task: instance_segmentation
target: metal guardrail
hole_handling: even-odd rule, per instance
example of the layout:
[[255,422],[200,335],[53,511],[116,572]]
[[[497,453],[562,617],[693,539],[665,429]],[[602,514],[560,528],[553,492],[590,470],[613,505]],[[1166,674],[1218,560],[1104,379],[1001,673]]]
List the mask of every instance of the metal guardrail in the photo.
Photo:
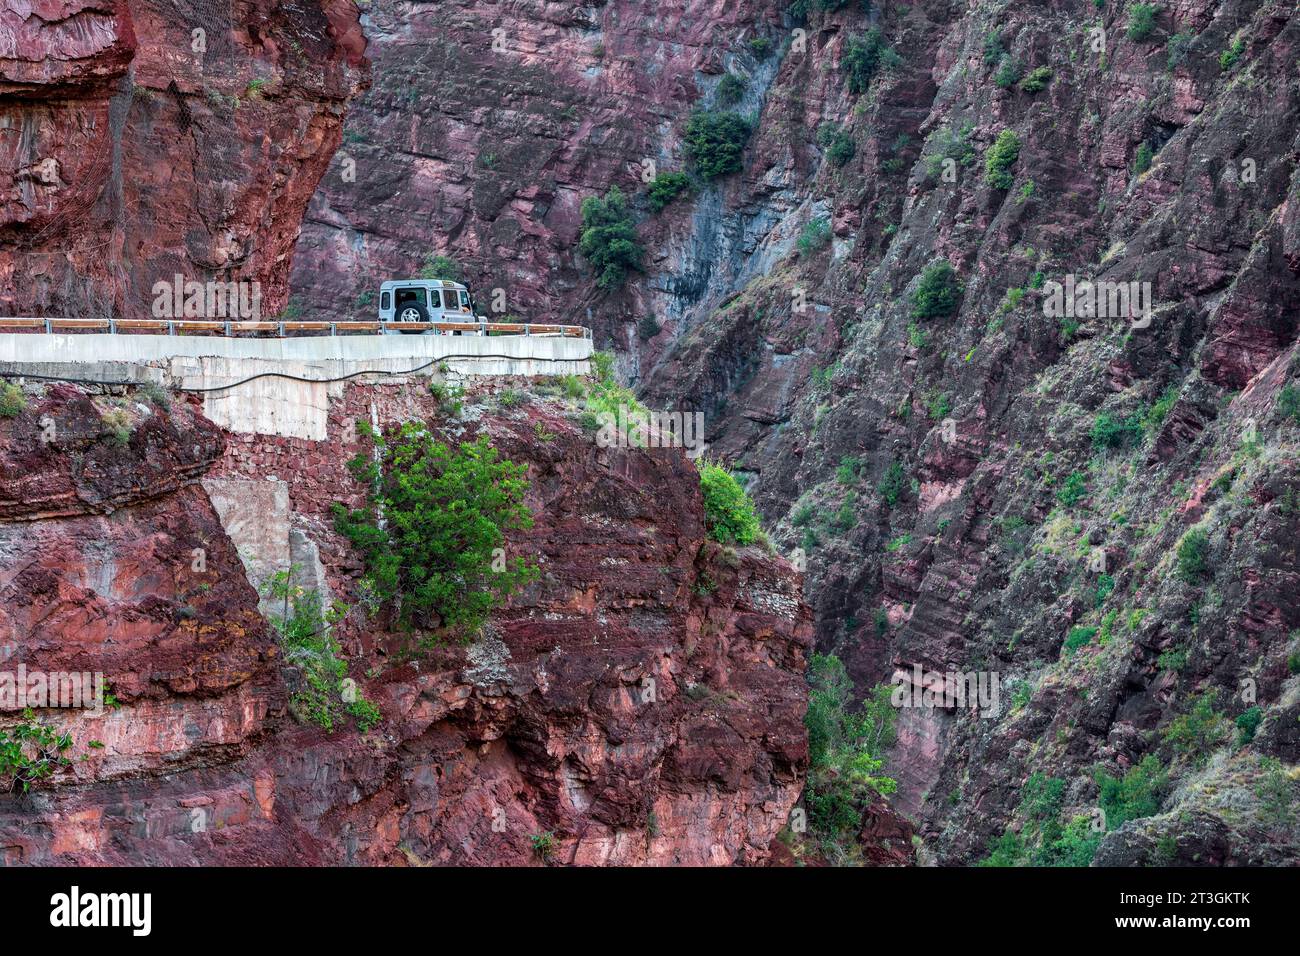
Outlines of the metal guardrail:
[[591,329],[581,326],[526,323],[472,322],[288,321],[235,321],[180,319],[95,319],[20,317],[0,318],[0,330],[33,330],[48,333],[73,331],[142,332],[159,332],[171,335],[198,333],[230,335],[240,332],[273,332],[283,337],[287,331],[326,332],[332,336],[344,333],[421,332],[432,331],[436,334],[555,336],[591,339]]

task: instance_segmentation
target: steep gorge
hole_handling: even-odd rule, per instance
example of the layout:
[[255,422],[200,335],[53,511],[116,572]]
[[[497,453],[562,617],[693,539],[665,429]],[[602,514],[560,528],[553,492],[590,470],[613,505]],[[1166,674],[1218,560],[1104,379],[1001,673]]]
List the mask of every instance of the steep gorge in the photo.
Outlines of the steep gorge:
[[[819,648],[845,659],[861,693],[903,671],[996,674],[1003,690],[1000,712],[984,718],[951,708],[903,708],[890,768],[901,784],[894,804],[917,823],[922,860],[974,863],[1007,839],[1028,854],[1045,828],[1024,787],[1047,785],[1052,828],[1083,820],[1098,863],[1258,863],[1296,860],[1294,802],[1300,708],[1295,372],[1300,283],[1300,24],[1291,3],[1193,0],[1147,5],[1121,2],[821,3],[663,4],[619,2],[575,8],[465,2],[376,4],[365,14],[374,60],[404,80],[369,90],[349,116],[346,137],[359,158],[356,183],[326,179],[312,203],[296,260],[295,291],[316,314],[352,313],[377,276],[414,272],[432,252],[454,257],[481,293],[500,287],[508,313],[591,321],[649,405],[704,409],[712,452],[742,472],[783,552],[805,554]],[[639,197],[645,158],[662,170],[690,169],[682,137],[692,108],[720,108],[726,72],[742,77],[744,92],[732,109],[756,115],[740,173],[705,182],[658,214],[635,198],[644,272],[613,293],[600,290],[577,250],[581,200],[615,185]],[[1094,280],[1150,284],[1149,318],[1047,315],[1052,283]],[[1092,827],[1114,805],[1101,781],[1131,776],[1147,756],[1157,761],[1155,804]],[[954,309],[924,317],[913,306],[925,266],[949,261],[960,285]],[[865,63],[859,48],[874,29],[899,58]],[[825,144],[848,137],[836,160]],[[412,235],[393,224],[425,220]]]

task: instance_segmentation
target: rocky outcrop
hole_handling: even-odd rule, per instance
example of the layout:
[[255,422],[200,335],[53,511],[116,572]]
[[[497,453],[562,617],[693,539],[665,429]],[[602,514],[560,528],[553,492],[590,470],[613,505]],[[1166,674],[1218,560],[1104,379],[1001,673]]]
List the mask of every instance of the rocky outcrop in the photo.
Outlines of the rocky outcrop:
[[9,4],[0,15],[0,97],[5,113],[0,134],[0,288],[0,313],[101,318],[149,317],[158,280],[261,282],[262,310],[271,315],[286,304],[288,265],[305,207],[338,147],[345,103],[366,80],[365,45],[353,3],[329,0],[300,4],[180,5],[164,0],[110,0],[95,2]]
[[[234,863],[490,864],[540,862],[589,864],[762,863],[799,795],[807,757],[803,671],[812,625],[787,564],[758,549],[729,550],[705,540],[698,477],[681,451],[599,449],[561,399],[541,396],[498,403],[490,385],[468,399],[463,418],[447,417],[426,387],[413,383],[351,387],[332,408],[328,442],[221,433],[191,403],[173,402],[170,411],[139,396],[94,397],[65,385],[31,396],[26,412],[0,423],[0,589],[0,645],[9,651],[6,668],[102,671],[117,702],[101,715],[47,709],[39,715],[73,736],[72,763],[26,795],[0,796],[0,854],[13,863]],[[475,643],[416,652],[409,635],[380,631],[359,605],[357,557],[332,528],[327,505],[359,493],[345,463],[358,448],[354,419],[426,420],[452,438],[486,432],[505,456],[527,463],[536,525],[508,545],[538,562],[541,578],[503,609]],[[369,733],[299,724],[285,707],[294,676],[264,620],[240,554],[198,477],[221,484],[228,513],[242,484],[284,484],[288,526],[311,545],[333,598],[355,606],[336,630],[360,693],[379,706],[384,719]],[[51,491],[26,511],[22,489],[30,473]],[[58,439],[33,450],[42,418],[56,422]],[[261,510],[270,499],[249,493],[245,506]]]

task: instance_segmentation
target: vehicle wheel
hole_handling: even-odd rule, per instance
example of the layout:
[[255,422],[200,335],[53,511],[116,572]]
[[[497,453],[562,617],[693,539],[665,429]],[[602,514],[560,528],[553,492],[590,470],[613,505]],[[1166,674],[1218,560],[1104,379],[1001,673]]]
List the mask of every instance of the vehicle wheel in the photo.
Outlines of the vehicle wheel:
[[[428,322],[428,314],[426,308],[418,303],[410,303],[400,307],[396,312],[395,318],[398,323],[415,322]],[[399,329],[404,334],[418,334],[425,330],[405,329]]]

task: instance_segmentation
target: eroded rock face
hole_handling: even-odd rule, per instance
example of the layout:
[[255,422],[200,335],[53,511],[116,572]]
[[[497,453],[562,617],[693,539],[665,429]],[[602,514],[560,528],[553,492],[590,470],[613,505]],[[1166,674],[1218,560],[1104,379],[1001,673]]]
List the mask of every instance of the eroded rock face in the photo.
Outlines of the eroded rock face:
[[363,39],[353,3],[325,0],[302,4],[177,5],[165,0],[108,0],[97,2],[9,4],[0,15],[0,267],[0,309],[6,316],[150,317],[156,281],[248,280],[261,282],[263,312],[274,313],[285,304],[287,267],[305,206],[338,145],[346,101],[366,80]]
[[[1294,776],[1294,757],[1268,749],[1291,719],[1297,602],[1295,426],[1278,402],[1295,377],[1300,268],[1296,161],[1300,123],[1295,67],[1300,29],[1292,4],[1187,0],[1162,6],[1150,38],[1130,38],[1124,5],[848,4],[797,25],[761,2],[661,14],[680,45],[667,44],[623,3],[522,21],[512,6],[457,5],[445,26],[458,42],[423,54],[435,65],[372,91],[351,118],[360,172],[354,185],[326,179],[302,236],[295,285],[320,314],[347,314],[378,277],[412,272],[430,250],[459,258],[478,289],[504,288],[511,313],[591,321],[649,405],[705,409],[712,452],[744,471],[781,548],[808,550],[807,598],[815,607],[819,648],[842,656],[862,691],[903,668],[999,674],[1004,694],[999,717],[903,714],[892,768],[928,861],[971,862],[1027,823],[1018,808],[1030,774],[1065,782],[1060,823],[1098,809],[1097,769],[1119,776],[1150,753],[1173,775],[1155,814],[1107,835],[1096,859],[1104,862],[1296,860],[1295,839],[1264,819],[1265,756]],[[681,136],[691,106],[715,107],[723,68],[748,80],[741,111],[759,110],[743,169],[656,213],[634,200],[646,271],[616,294],[599,293],[575,248],[580,200],[618,183],[629,195],[642,189],[628,165],[649,154],[662,170],[688,167]],[[1068,278],[1151,283],[1152,322],[1133,329],[1126,315],[1066,322],[1044,313],[1045,284]],[[1169,728],[1205,692],[1229,724],[1257,703],[1264,713],[1258,744],[1223,735],[1213,757],[1177,752]],[[410,5],[372,18],[376,62],[396,64],[429,28],[426,9]],[[923,267],[944,258],[964,285],[952,314],[918,319],[910,301]],[[857,94],[849,89],[849,43],[875,27],[902,58]],[[1198,524],[1211,537],[1211,566],[1189,581],[1175,568],[1178,541]],[[1020,141],[1010,189],[992,188],[984,169],[991,147],[1005,130]],[[1116,449],[1095,445],[1091,430],[1100,415],[1140,421]],[[431,214],[414,236],[395,227],[414,206]],[[838,131],[854,146],[842,166],[827,158]],[[1073,628],[1096,628],[1092,644],[1062,650]],[[769,36],[780,55],[760,60],[748,41]],[[637,49],[639,70],[614,70],[629,47]],[[662,325],[637,334],[647,312]],[[505,28],[493,53],[491,27]]]
[[[663,243],[646,260],[647,271],[664,275],[610,302],[594,296],[588,268],[574,258],[583,199],[618,184],[629,196],[644,190],[643,172],[680,170],[681,118],[715,90],[729,67],[756,73],[737,110],[754,110],[778,60],[754,55],[745,44],[756,37],[779,43],[782,1],[754,0],[746,3],[616,0],[590,7],[511,0],[497,6],[457,0],[450,2],[373,5],[364,18],[376,83],[350,112],[341,155],[355,162],[354,179],[336,164],[313,199],[295,256],[293,291],[311,317],[354,318],[374,307],[370,299],[382,279],[415,275],[430,254],[445,252],[461,264],[483,311],[493,308],[492,289],[504,290],[500,310],[533,321],[583,322],[625,343],[645,313],[675,314],[709,287],[713,270],[728,274],[753,242],[738,219],[716,202],[695,216],[682,204],[662,216]],[[665,261],[690,275],[668,278]],[[708,243],[691,233],[708,229]]]
[[[161,406],[88,396],[62,385],[0,425],[0,486],[11,502],[0,521],[0,645],[10,650],[5,667],[103,671],[120,704],[99,716],[47,709],[40,716],[74,735],[73,765],[25,796],[0,797],[0,852],[13,863],[523,863],[537,858],[531,837],[553,834],[552,863],[762,863],[799,794],[806,762],[804,663],[811,639],[811,620],[787,564],[755,549],[732,551],[705,541],[698,476],[680,451],[599,450],[557,399],[535,399],[512,408],[472,397],[463,424],[445,419],[425,386],[351,386],[332,410],[329,442],[220,433],[190,402]],[[455,436],[483,430],[510,459],[527,462],[536,526],[509,546],[539,561],[541,578],[495,617],[479,641],[410,658],[399,654],[409,640],[355,609],[338,628],[358,688],[385,716],[374,732],[326,731],[296,722],[285,708],[293,676],[257,608],[258,596],[198,477],[209,475],[232,501],[241,482],[286,481],[293,531],[313,543],[334,598],[354,603],[360,571],[354,552],[330,527],[328,504],[357,498],[345,461],[359,449],[351,421],[372,411],[382,424],[419,417]],[[61,492],[23,511],[21,474],[31,470]],[[41,416],[59,423],[59,441],[32,451]],[[130,440],[114,437],[119,407],[129,413]],[[165,461],[171,483],[150,478]]]

